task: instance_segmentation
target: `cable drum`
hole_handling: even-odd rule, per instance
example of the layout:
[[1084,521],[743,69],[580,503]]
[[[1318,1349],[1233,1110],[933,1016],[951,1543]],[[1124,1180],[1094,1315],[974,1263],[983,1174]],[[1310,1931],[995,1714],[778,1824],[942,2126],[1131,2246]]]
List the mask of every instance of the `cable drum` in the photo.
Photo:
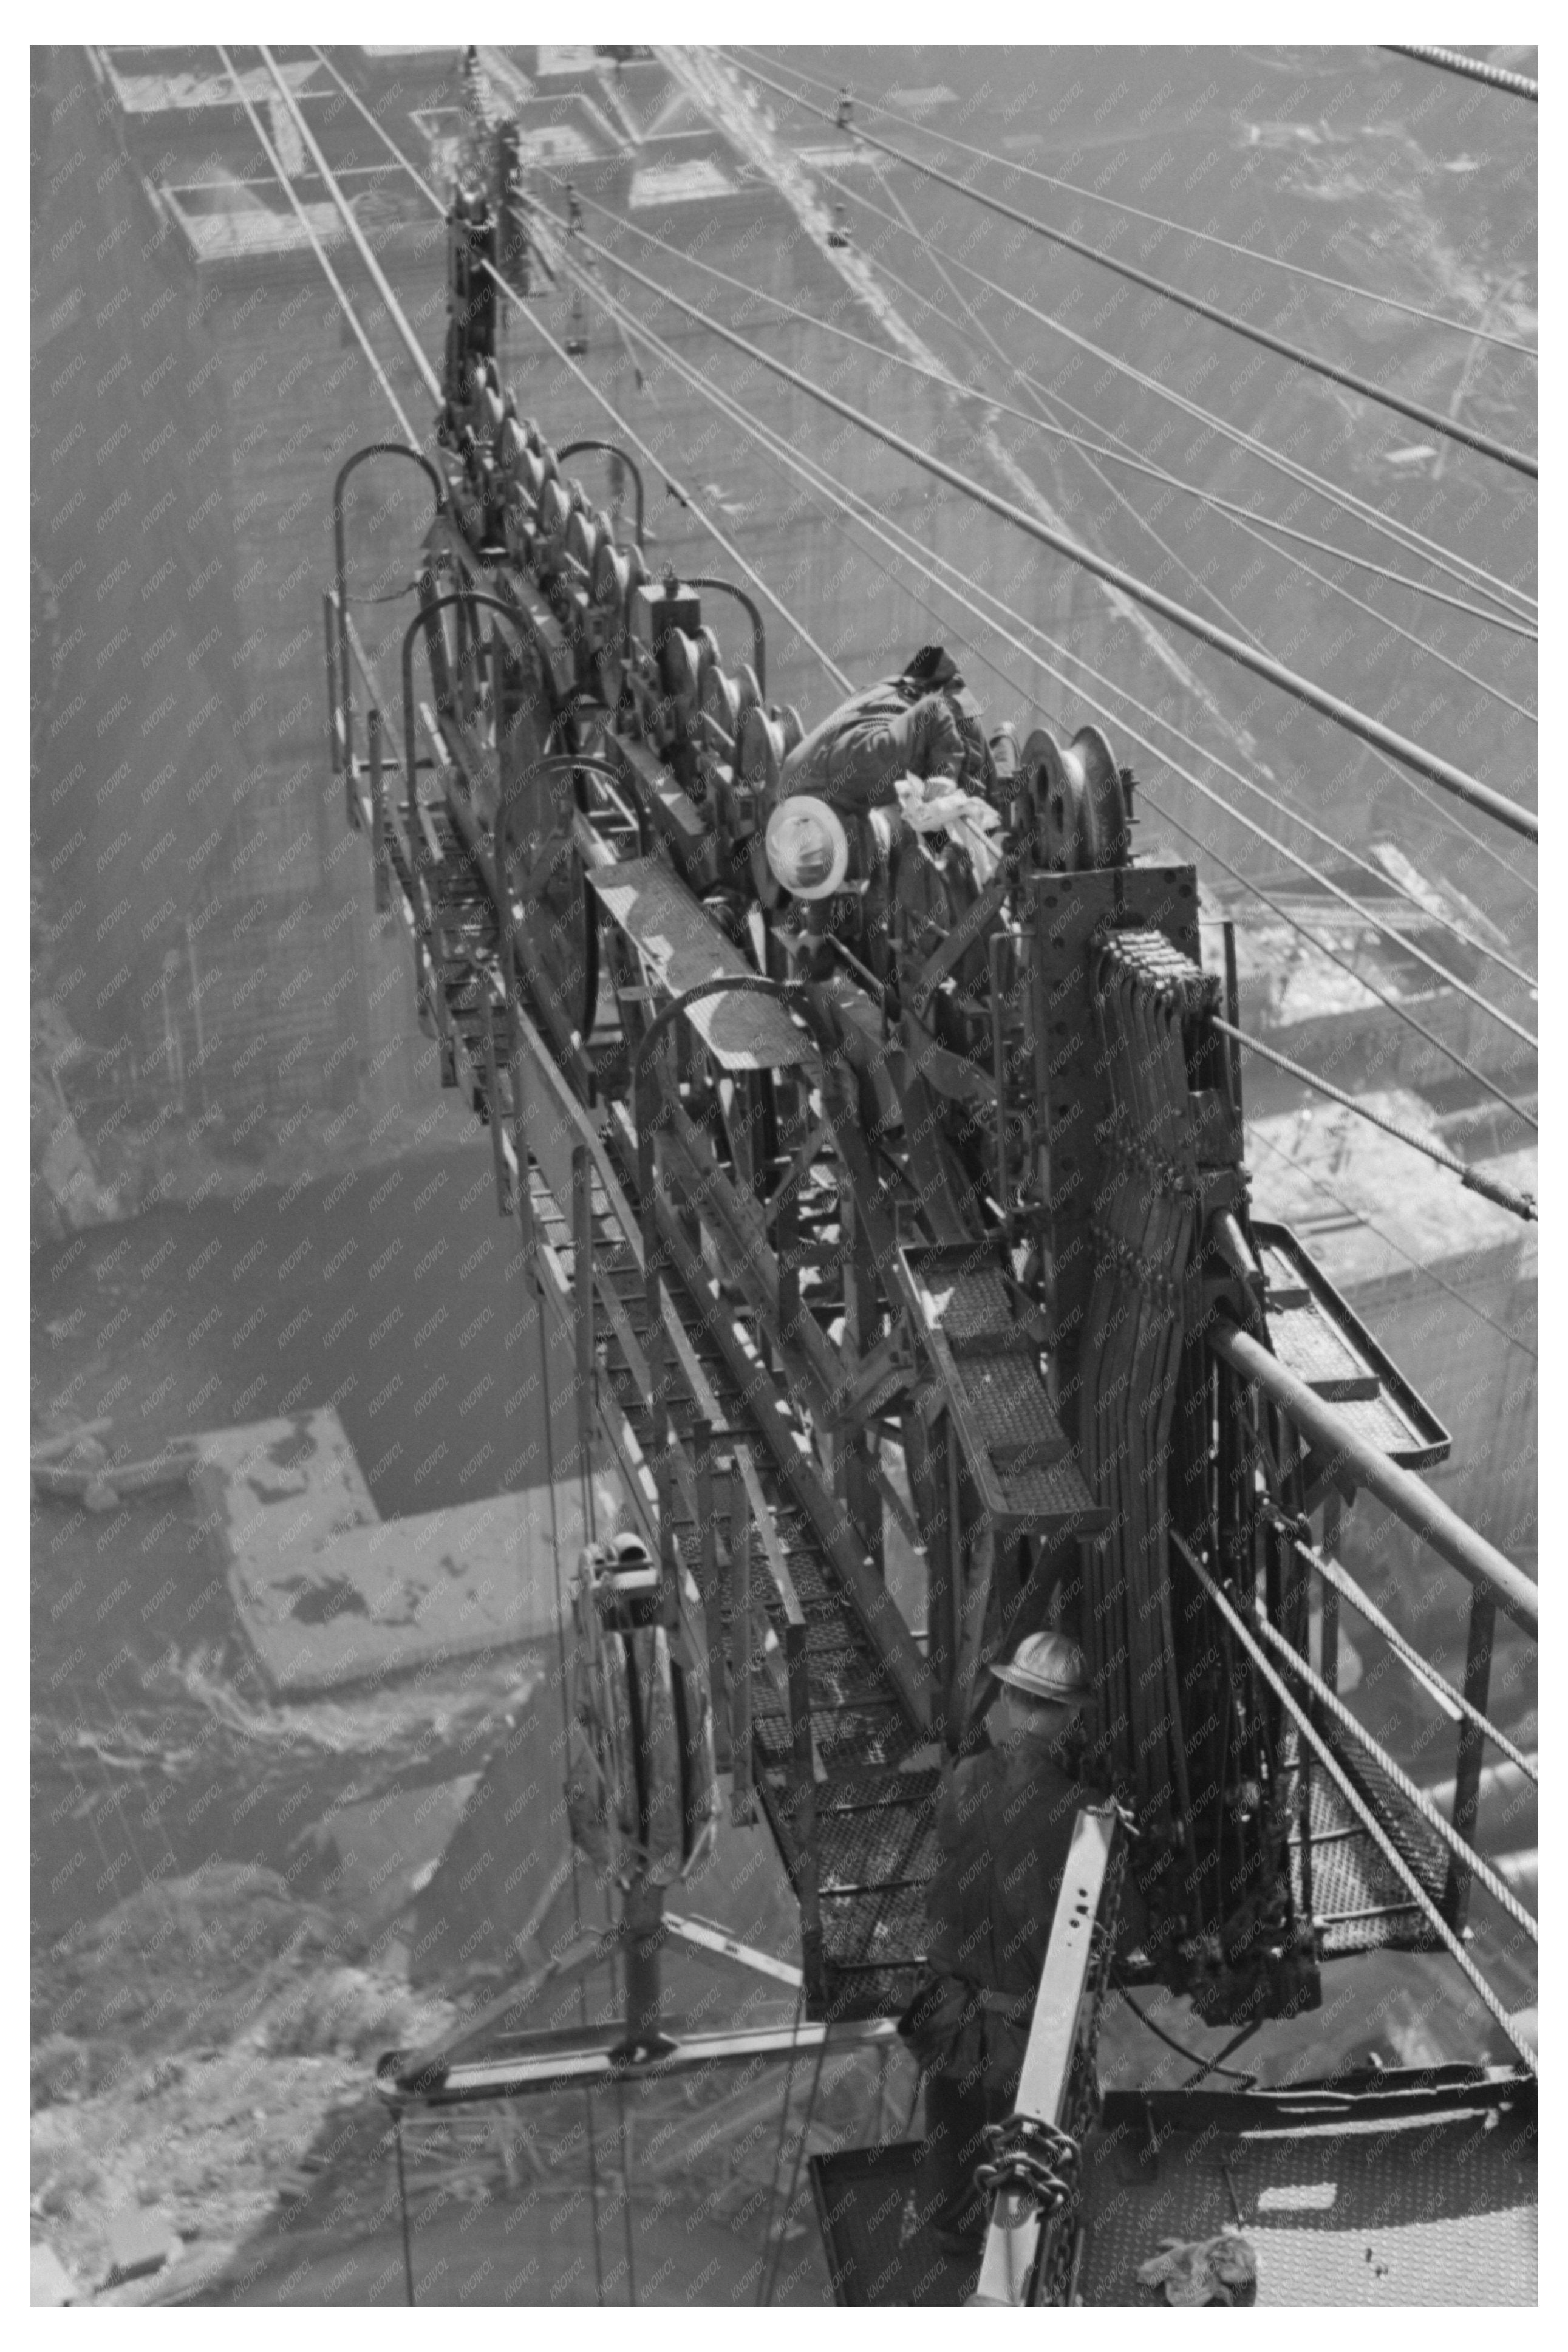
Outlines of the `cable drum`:
[[664,1622],[658,1567],[637,1538],[621,1535],[607,1547],[589,1546],[580,1557],[572,1599],[574,1647],[571,1669],[572,1719],[568,1743],[566,1805],[573,1841],[594,1864],[622,1886],[667,1887],[685,1878],[708,1856],[717,1834],[720,1801],[709,1694],[698,1665],[699,1651],[678,1601],[674,1624]]

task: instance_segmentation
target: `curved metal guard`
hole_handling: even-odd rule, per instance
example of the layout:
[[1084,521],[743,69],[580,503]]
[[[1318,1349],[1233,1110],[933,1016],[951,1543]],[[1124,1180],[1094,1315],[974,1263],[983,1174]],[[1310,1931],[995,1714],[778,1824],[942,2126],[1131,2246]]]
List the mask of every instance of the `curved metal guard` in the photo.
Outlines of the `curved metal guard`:
[[766,667],[764,629],[759,608],[749,594],[727,580],[715,576],[689,575],[685,582],[687,586],[700,590],[711,589],[729,594],[744,608],[752,624],[754,661],[753,665],[759,689],[764,700],[766,697]]
[[389,441],[368,444],[353,454],[340,469],[334,483],[332,506],[335,557],[339,645],[339,672],[342,684],[344,758],[349,774],[353,775],[352,730],[353,697],[347,632],[347,559],[342,491],[349,477],[363,464],[380,456],[399,457],[416,463],[426,475],[433,488],[437,517],[447,509],[447,488],[441,475],[432,459],[405,443]]
[[602,452],[615,457],[626,467],[634,482],[636,496],[634,536],[640,551],[644,542],[645,494],[641,473],[634,459],[617,445],[607,441],[594,439],[582,439],[566,445],[556,452],[557,465],[563,465],[573,456],[589,451]]

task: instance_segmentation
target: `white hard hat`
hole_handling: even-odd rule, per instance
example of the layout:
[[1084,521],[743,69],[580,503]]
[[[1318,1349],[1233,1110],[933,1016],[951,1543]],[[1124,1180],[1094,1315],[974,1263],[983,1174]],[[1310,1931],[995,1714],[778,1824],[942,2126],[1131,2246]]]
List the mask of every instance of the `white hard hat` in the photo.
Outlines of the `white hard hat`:
[[810,900],[831,896],[843,884],[849,861],[849,841],[841,817],[825,802],[810,794],[792,794],[777,803],[768,820],[765,832],[765,856],[774,878],[795,898]]
[[1005,1685],[1030,1697],[1064,1705],[1076,1705],[1089,1698],[1090,1682],[1083,1654],[1077,1643],[1062,1633],[1038,1633],[1025,1637],[1008,1664],[991,1667],[992,1674]]

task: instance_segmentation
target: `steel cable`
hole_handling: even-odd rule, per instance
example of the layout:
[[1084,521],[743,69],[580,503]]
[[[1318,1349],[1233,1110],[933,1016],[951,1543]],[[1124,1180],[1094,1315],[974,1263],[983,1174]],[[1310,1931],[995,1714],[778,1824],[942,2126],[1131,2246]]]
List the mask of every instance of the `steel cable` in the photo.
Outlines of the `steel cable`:
[[1488,1177],[1411,1129],[1372,1109],[1365,1098],[1352,1097],[1319,1074],[1310,1071],[1289,1056],[1235,1028],[1217,1016],[1213,1016],[1212,1025],[1317,1092],[1346,1108],[1458,1177],[1465,1186],[1528,1222],[1539,1222],[1539,1209],[1533,1199]]
[[[1243,1039],[1251,1048],[1263,1054],[1266,1057],[1276,1060],[1283,1066],[1287,1067],[1303,1082],[1329,1095],[1331,1098],[1338,1100],[1360,1115],[1372,1118],[1372,1123],[1383,1126],[1401,1140],[1420,1150],[1426,1156],[1435,1159],[1440,1164],[1447,1166],[1453,1171],[1460,1175],[1462,1181],[1474,1189],[1485,1192],[1487,1196],[1498,1201],[1500,1204],[1510,1208],[1516,1213],[1533,1218],[1537,1213],[1533,1203],[1526,1201],[1502,1188],[1493,1185],[1487,1180],[1479,1176],[1476,1172],[1466,1169],[1462,1163],[1456,1160],[1449,1155],[1440,1152],[1423,1139],[1416,1137],[1410,1131],[1394,1126],[1394,1124],[1365,1111],[1363,1108],[1350,1097],[1342,1094],[1339,1089],[1331,1087],[1329,1083],[1304,1070],[1299,1066],[1289,1061],[1288,1057],[1275,1055],[1271,1049],[1261,1045],[1258,1041]],[[610,404],[584,374],[582,371],[576,368],[545,329],[536,320],[534,323],[543,338],[585,386],[621,428],[628,433],[628,437],[633,439],[637,446],[644,450],[653,463],[657,464],[660,462],[652,451],[647,451],[638,436],[632,435]],[[412,333],[396,305],[395,299],[388,307],[399,324],[405,340],[410,342],[411,348],[417,349],[413,343]],[[433,205],[437,208],[444,211],[439,199],[417,173],[405,162],[405,167],[422,187]],[[359,236],[358,226],[348,214],[339,191],[338,196],[339,207],[345,218],[345,225],[349,226],[357,241],[363,243]],[[514,289],[509,287],[497,272],[490,268],[489,273],[502,291],[514,301],[518,299]],[[729,337],[735,342],[752,356],[763,361],[767,365],[766,355],[756,352],[738,337]],[[361,106],[361,111],[365,113],[367,120],[379,130],[380,126],[375,124],[374,117]],[[763,587],[765,593],[769,594],[769,602],[777,604],[777,600],[765,589],[765,585],[759,581],[757,584]],[[335,69],[329,68],[346,92],[349,87],[335,74]],[[737,555],[736,561],[741,561],[749,576],[754,580],[757,578]],[[863,421],[853,412],[847,412],[850,415],[851,421],[858,422]],[[848,682],[841,673],[837,673],[839,680],[847,688]],[[720,539],[721,544],[728,545],[715,530],[713,536]],[[677,307],[691,310],[691,306],[678,303]],[[602,294],[603,289],[594,286],[592,290]],[[629,272],[634,276],[641,278],[641,273],[634,271]],[[614,263],[616,257],[612,256],[604,257]],[[389,140],[387,143],[392,152],[396,152]],[[656,294],[661,293],[662,289],[653,288]],[[702,315],[700,311],[693,314],[701,319]],[[591,241],[584,239],[584,244],[589,244],[592,250]],[[712,324],[714,323],[704,320],[704,323]],[[785,371],[793,376],[794,371]],[[826,657],[819,655],[819,658],[823,658],[826,664]],[[647,279],[641,279],[643,283],[647,284]],[[844,404],[836,403],[833,404],[841,406]],[[281,88],[281,79],[278,78]],[[1041,665],[1048,668],[1050,665]],[[802,631],[803,640],[805,635]],[[1195,782],[1195,778],[1188,780]],[[623,265],[629,268],[629,265]],[[1039,656],[1033,656],[1037,660]]]
[[[1084,695],[1092,707],[1100,708],[1114,723],[1121,726],[1133,740],[1141,742],[1158,758],[1164,759],[1175,773],[1205,795],[1215,801],[1262,840],[1297,866],[1312,879],[1319,882],[1352,911],[1376,929],[1383,932],[1406,951],[1429,967],[1436,977],[1468,999],[1532,1048],[1538,1046],[1538,1041],[1531,1034],[1458,976],[1438,962],[1404,932],[1336,885],[1309,860],[1300,856],[1246,816],[1230,802],[1204,784],[1187,770],[1172,761],[1135,729],[1095,703],[1093,696]],[[848,504],[864,507],[866,502],[847,486],[827,473],[814,460],[805,460],[801,453],[751,415],[742,404],[721,392],[687,362],[640,320],[624,310],[595,285],[593,289],[606,307],[614,309],[628,326],[630,331],[643,341],[706,399],[730,415],[757,440],[762,446],[773,448],[808,479],[813,476],[819,478],[839,498]],[[1309,819],[1302,815],[1215,754],[1206,752],[1182,730],[1157,712],[1152,711],[1127,689],[1111,680],[1105,677],[1081,656],[1051,638],[996,598],[989,592],[960,573],[942,557],[933,559],[947,571],[952,572],[966,588],[990,604],[994,604],[1009,616],[1049,646],[1063,657],[1072,661],[1152,720],[1163,726],[1200,756],[1207,759],[1225,772],[1233,776],[1244,788],[1256,793],[1292,822],[1296,823],[1327,845],[1341,850],[1370,874],[1376,874],[1378,870],[1373,868],[1343,844],[1337,843]],[[1510,1096],[1454,1048],[1429,1030],[1408,1009],[1399,1004],[1363,973],[1359,971],[1334,950],[1270,898],[1250,877],[1240,875],[1211,848],[1210,854],[1246,887],[1261,899],[1279,919],[1301,934],[1319,951],[1336,963],[1373,995],[1393,1011],[1420,1035],[1497,1099],[1517,1118],[1532,1126],[1536,1123]],[[1069,683],[1050,664],[1042,662],[1039,656],[1022,646],[1005,631],[998,631],[1014,647],[1027,658],[1037,663],[1062,684]],[[877,524],[868,522],[866,527],[873,529],[890,547],[895,544]],[[983,616],[976,612],[973,604],[968,604],[967,608],[975,619],[983,621],[983,625],[994,627],[994,623],[984,623]],[[890,527],[903,538],[910,536],[896,524]],[[1166,814],[1159,803],[1148,794],[1153,805],[1160,809],[1162,814]],[[921,565],[924,574],[928,579],[933,576]],[[1187,828],[1178,824],[1178,829],[1186,832]],[[1528,983],[1528,976],[1520,974]],[[1176,824],[1176,820],[1171,817],[1170,822]],[[1202,836],[1191,836],[1201,841]],[[950,594],[958,593],[950,589]],[[1378,879],[1384,878],[1378,873]]]
[[1249,1138],[1298,1171],[1312,1187],[1380,1238],[1418,1273],[1503,1339],[1505,1343],[1533,1361],[1539,1361],[1538,1352],[1504,1328],[1433,1267],[1414,1255],[1370,1215],[1345,1198],[1319,1171],[1298,1160],[1260,1131],[1256,1121],[1247,1122]]
[[[1329,275],[1151,212],[1099,190],[1085,188],[1016,160],[1009,160],[963,140],[939,125],[922,123],[879,101],[855,96],[852,102],[949,148],[960,150],[1013,176],[1031,179],[1082,200],[1094,202],[1127,217],[1137,219],[1170,233],[1207,244],[1238,257],[1298,277],[1379,307],[1391,310],[1532,358],[1540,357],[1536,347]],[[789,59],[781,61],[769,57],[769,61],[837,99],[836,88]],[[742,43],[734,47],[742,53],[768,55]],[[1428,55],[1413,49],[1403,54]]]
[[288,198],[348,322],[355,335],[412,450],[417,451],[422,445],[388,381],[353,308],[261,121],[224,45],[213,45],[231,81],[263,153]]
[[[910,372],[963,399],[1144,476],[1228,518],[1271,531],[1505,632],[1538,643],[1538,631],[1521,621],[1470,603],[1257,510],[1242,507],[1142,458],[1107,426],[1099,427],[1116,446],[1105,447],[1059,424],[1017,407],[944,371],[930,369],[908,354],[877,343],[760,287],[750,285],[692,252],[682,251],[637,221],[624,216],[577,189],[578,201],[670,257],[799,322]],[[943,315],[879,258],[875,268],[930,313]],[[1038,396],[1044,389],[1023,367],[1013,367],[1012,373]],[[1071,415],[1083,415],[1057,391],[1048,395]],[[563,190],[568,184],[560,174],[546,171],[542,174]],[[826,170],[821,175],[834,187],[840,185]]]
[[[1368,559],[1359,557],[1308,534],[1298,532],[1270,518],[1258,517],[1228,501],[1195,490],[1193,486],[1182,483],[1177,478],[1164,475],[1160,468],[1148,467],[1137,457],[1097,449],[1096,454],[1106,457],[1113,461],[1132,465],[1136,470],[1152,474],[1174,488],[1199,498],[1226,517],[1243,523],[1263,521],[1272,529],[1284,530],[1286,535],[1332,555],[1338,560],[1377,572],[1379,568]],[[1510,875],[1515,882],[1532,897],[1539,897],[1538,888],[1493,845],[1485,841],[1462,823],[1456,813],[1440,805],[1416,777],[1399,768],[1384,755],[1375,754],[1385,772],[1397,778],[1405,788],[1412,792],[1432,809],[1439,823],[1457,837],[1462,839]],[[1516,625],[1499,614],[1489,614],[1459,599],[1444,597],[1441,592],[1425,589],[1422,583],[1397,573],[1380,574],[1396,580],[1418,592],[1439,596],[1443,602],[1452,604],[1479,619],[1494,621],[1498,626],[1515,630]],[[922,311],[940,318],[943,315],[931,302],[889,268],[879,255],[875,264],[876,272],[903,291],[921,308]],[[861,196],[856,198],[896,228],[901,225]],[[1022,368],[1015,371],[1020,381],[1037,393],[1043,388]],[[1082,412],[1074,409],[1058,392],[1053,396],[1073,414],[1082,416]],[[1537,633],[1526,627],[1518,626],[1517,633],[1535,641]],[[1270,551],[1287,554],[1285,559],[1304,571],[1310,569],[1284,551]],[[1507,966],[1532,985],[1533,982],[1529,975],[1519,974],[1516,967]],[[1053,432],[1062,430],[1058,427],[1041,425],[1037,429]],[[828,173],[822,173],[830,185],[838,185]],[[1256,645],[1258,641],[1252,631],[1243,631]],[[1484,955],[1492,952],[1480,947],[1479,942],[1471,941]],[[1005,413],[1016,415],[1020,413],[1009,407]],[[1109,436],[1114,440],[1121,438],[1112,433]],[[955,267],[963,268],[964,265],[954,263]],[[968,270],[971,277],[978,274]],[[1079,436],[1067,436],[1076,441]],[[1110,428],[1101,428],[1109,433]]]
[[1539,99],[1539,81],[1520,73],[1500,68],[1452,48],[1434,46],[1384,45],[1390,52],[1430,64],[1453,74],[1472,79],[1538,104]]
[[1539,823],[1533,812],[1392,730],[1372,716],[1212,624],[1152,586],[927,451],[653,281],[631,263],[583,237],[586,249],[821,404],[858,425],[873,437],[997,516],[1202,641],[1363,741],[1368,742],[1533,842],[1538,839]]
[[[1539,460],[1458,421],[1275,334],[1012,206],[977,185],[968,184],[860,129],[851,134],[860,142],[1019,226],[1268,351],[1298,367],[1310,372],[1531,479],[1538,478]],[[749,68],[765,85],[833,125],[836,117],[754,68]]]
[[[1144,372],[964,261],[943,250],[943,260],[1023,313],[1197,422],[1349,514],[1352,514],[1409,553],[1416,553],[1462,583],[1505,602],[1512,598],[1511,611],[1521,604],[1538,613],[1538,600],[1521,588],[1496,577],[1481,566],[1338,486]],[[902,225],[859,190],[842,191],[874,216],[903,234]],[[821,173],[830,185],[841,186],[825,168]],[[938,249],[929,236],[921,241],[934,254]]]
[[[1148,788],[1144,786],[1144,796],[1176,829],[1193,839],[1221,865],[1236,880],[1258,897],[1280,919],[1308,940],[1310,943],[1357,980],[1358,983],[1385,1004],[1401,1020],[1486,1090],[1495,1097],[1518,1118],[1532,1127],[1536,1123],[1506,1093],[1483,1073],[1477,1069],[1463,1056],[1436,1035],[1407,1009],[1388,997],[1374,983],[1368,981],[1334,950],[1317,939],[1298,920],[1277,904],[1257,883],[1243,876],[1206,843],[1202,836],[1194,834],[1166,811]],[[1528,1212],[1515,1207],[1519,1197],[1498,1186],[1490,1180],[1477,1176],[1461,1162],[1452,1159],[1449,1155],[1437,1153],[1416,1139],[1412,1131],[1394,1127],[1390,1122],[1373,1117],[1373,1123],[1386,1127],[1388,1131],[1433,1157],[1438,1158],[1441,1163],[1461,1175],[1461,1179],[1474,1189],[1499,1202],[1502,1205],[1514,1208],[1516,1213],[1534,1213],[1532,1206]],[[752,432],[765,446],[769,440],[776,439],[749,418],[738,404],[728,403],[727,396],[719,394],[693,370],[689,372],[689,381],[707,396],[727,411],[732,406],[739,421],[745,422]],[[633,322],[632,331],[640,336],[679,370],[685,368],[685,363],[678,361],[651,331],[643,328],[640,322]],[[1338,1089],[1329,1089],[1326,1082],[1316,1078],[1314,1075],[1302,1072],[1302,1076],[1307,1083],[1325,1091],[1331,1091],[1335,1098],[1342,1101],[1363,1116],[1372,1116],[1363,1109],[1361,1104],[1350,1097],[1340,1095]],[[999,631],[1014,647],[1064,683],[1068,683],[1051,665],[1043,661],[1041,656],[1023,646],[1005,631]],[[1201,792],[1208,793],[1208,796],[1219,801],[1223,806],[1229,808],[1231,804],[1224,802],[1220,795],[1213,793],[1187,771],[1175,766],[1173,771]],[[1125,726],[1125,722],[1116,720],[1114,713],[1105,712],[1116,723],[1122,725],[1126,732],[1152,751],[1155,750],[1137,730]],[[836,485],[845,499],[859,503],[856,494],[848,491],[847,486]],[[898,552],[896,543],[879,529],[877,535],[885,539],[887,544]],[[1262,1046],[1256,1041],[1249,1040],[1256,1049],[1268,1055],[1271,1050]],[[1086,697],[1092,707],[1102,708],[1094,702],[1094,697]],[[779,443],[781,450],[788,449],[790,445]],[[1271,840],[1272,836],[1264,835],[1263,838]],[[797,467],[803,474],[805,478],[804,467]],[[1305,870],[1316,873],[1310,866]],[[1033,627],[1028,624],[1021,622],[1021,625]],[[1243,823],[1250,824],[1249,820],[1242,818]],[[1306,861],[1296,861],[1305,866]],[[1231,811],[1239,816],[1240,812]],[[1253,831],[1260,830],[1254,825]]]

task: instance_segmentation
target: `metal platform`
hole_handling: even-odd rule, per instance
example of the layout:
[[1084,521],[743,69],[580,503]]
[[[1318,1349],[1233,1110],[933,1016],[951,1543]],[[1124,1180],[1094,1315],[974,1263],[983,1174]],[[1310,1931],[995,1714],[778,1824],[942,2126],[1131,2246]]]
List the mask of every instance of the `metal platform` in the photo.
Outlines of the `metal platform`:
[[1086,1536],[1107,1526],[1110,1512],[1097,1506],[1058,1416],[1040,1364],[1040,1347],[1021,1326],[1000,1266],[978,1257],[973,1244],[906,1247],[901,1255],[968,1464],[996,1524],[1012,1530],[1057,1531],[1069,1525]]
[[[1533,2102],[1498,2082],[1397,2092],[1393,2074],[1369,2091],[1370,2117],[1307,2086],[1297,2109],[1319,2105],[1320,2119],[1293,2119],[1284,2098],[1186,2095],[1177,2115],[1175,2096],[1148,2102],[1116,2094],[1106,2099],[1103,2125],[1085,2144],[1083,2231],[1073,2298],[1089,2306],[1155,2305],[1155,2292],[1138,2284],[1138,2269],[1169,2236],[1190,2242],[1239,2230],[1257,2256],[1259,2306],[1533,2305],[1538,2296],[1536,2150]],[[919,2141],[813,2158],[810,2170],[837,2300],[847,2306],[952,2307],[967,2301],[976,2265],[942,2256],[922,2227],[932,2197],[921,2181]]]

